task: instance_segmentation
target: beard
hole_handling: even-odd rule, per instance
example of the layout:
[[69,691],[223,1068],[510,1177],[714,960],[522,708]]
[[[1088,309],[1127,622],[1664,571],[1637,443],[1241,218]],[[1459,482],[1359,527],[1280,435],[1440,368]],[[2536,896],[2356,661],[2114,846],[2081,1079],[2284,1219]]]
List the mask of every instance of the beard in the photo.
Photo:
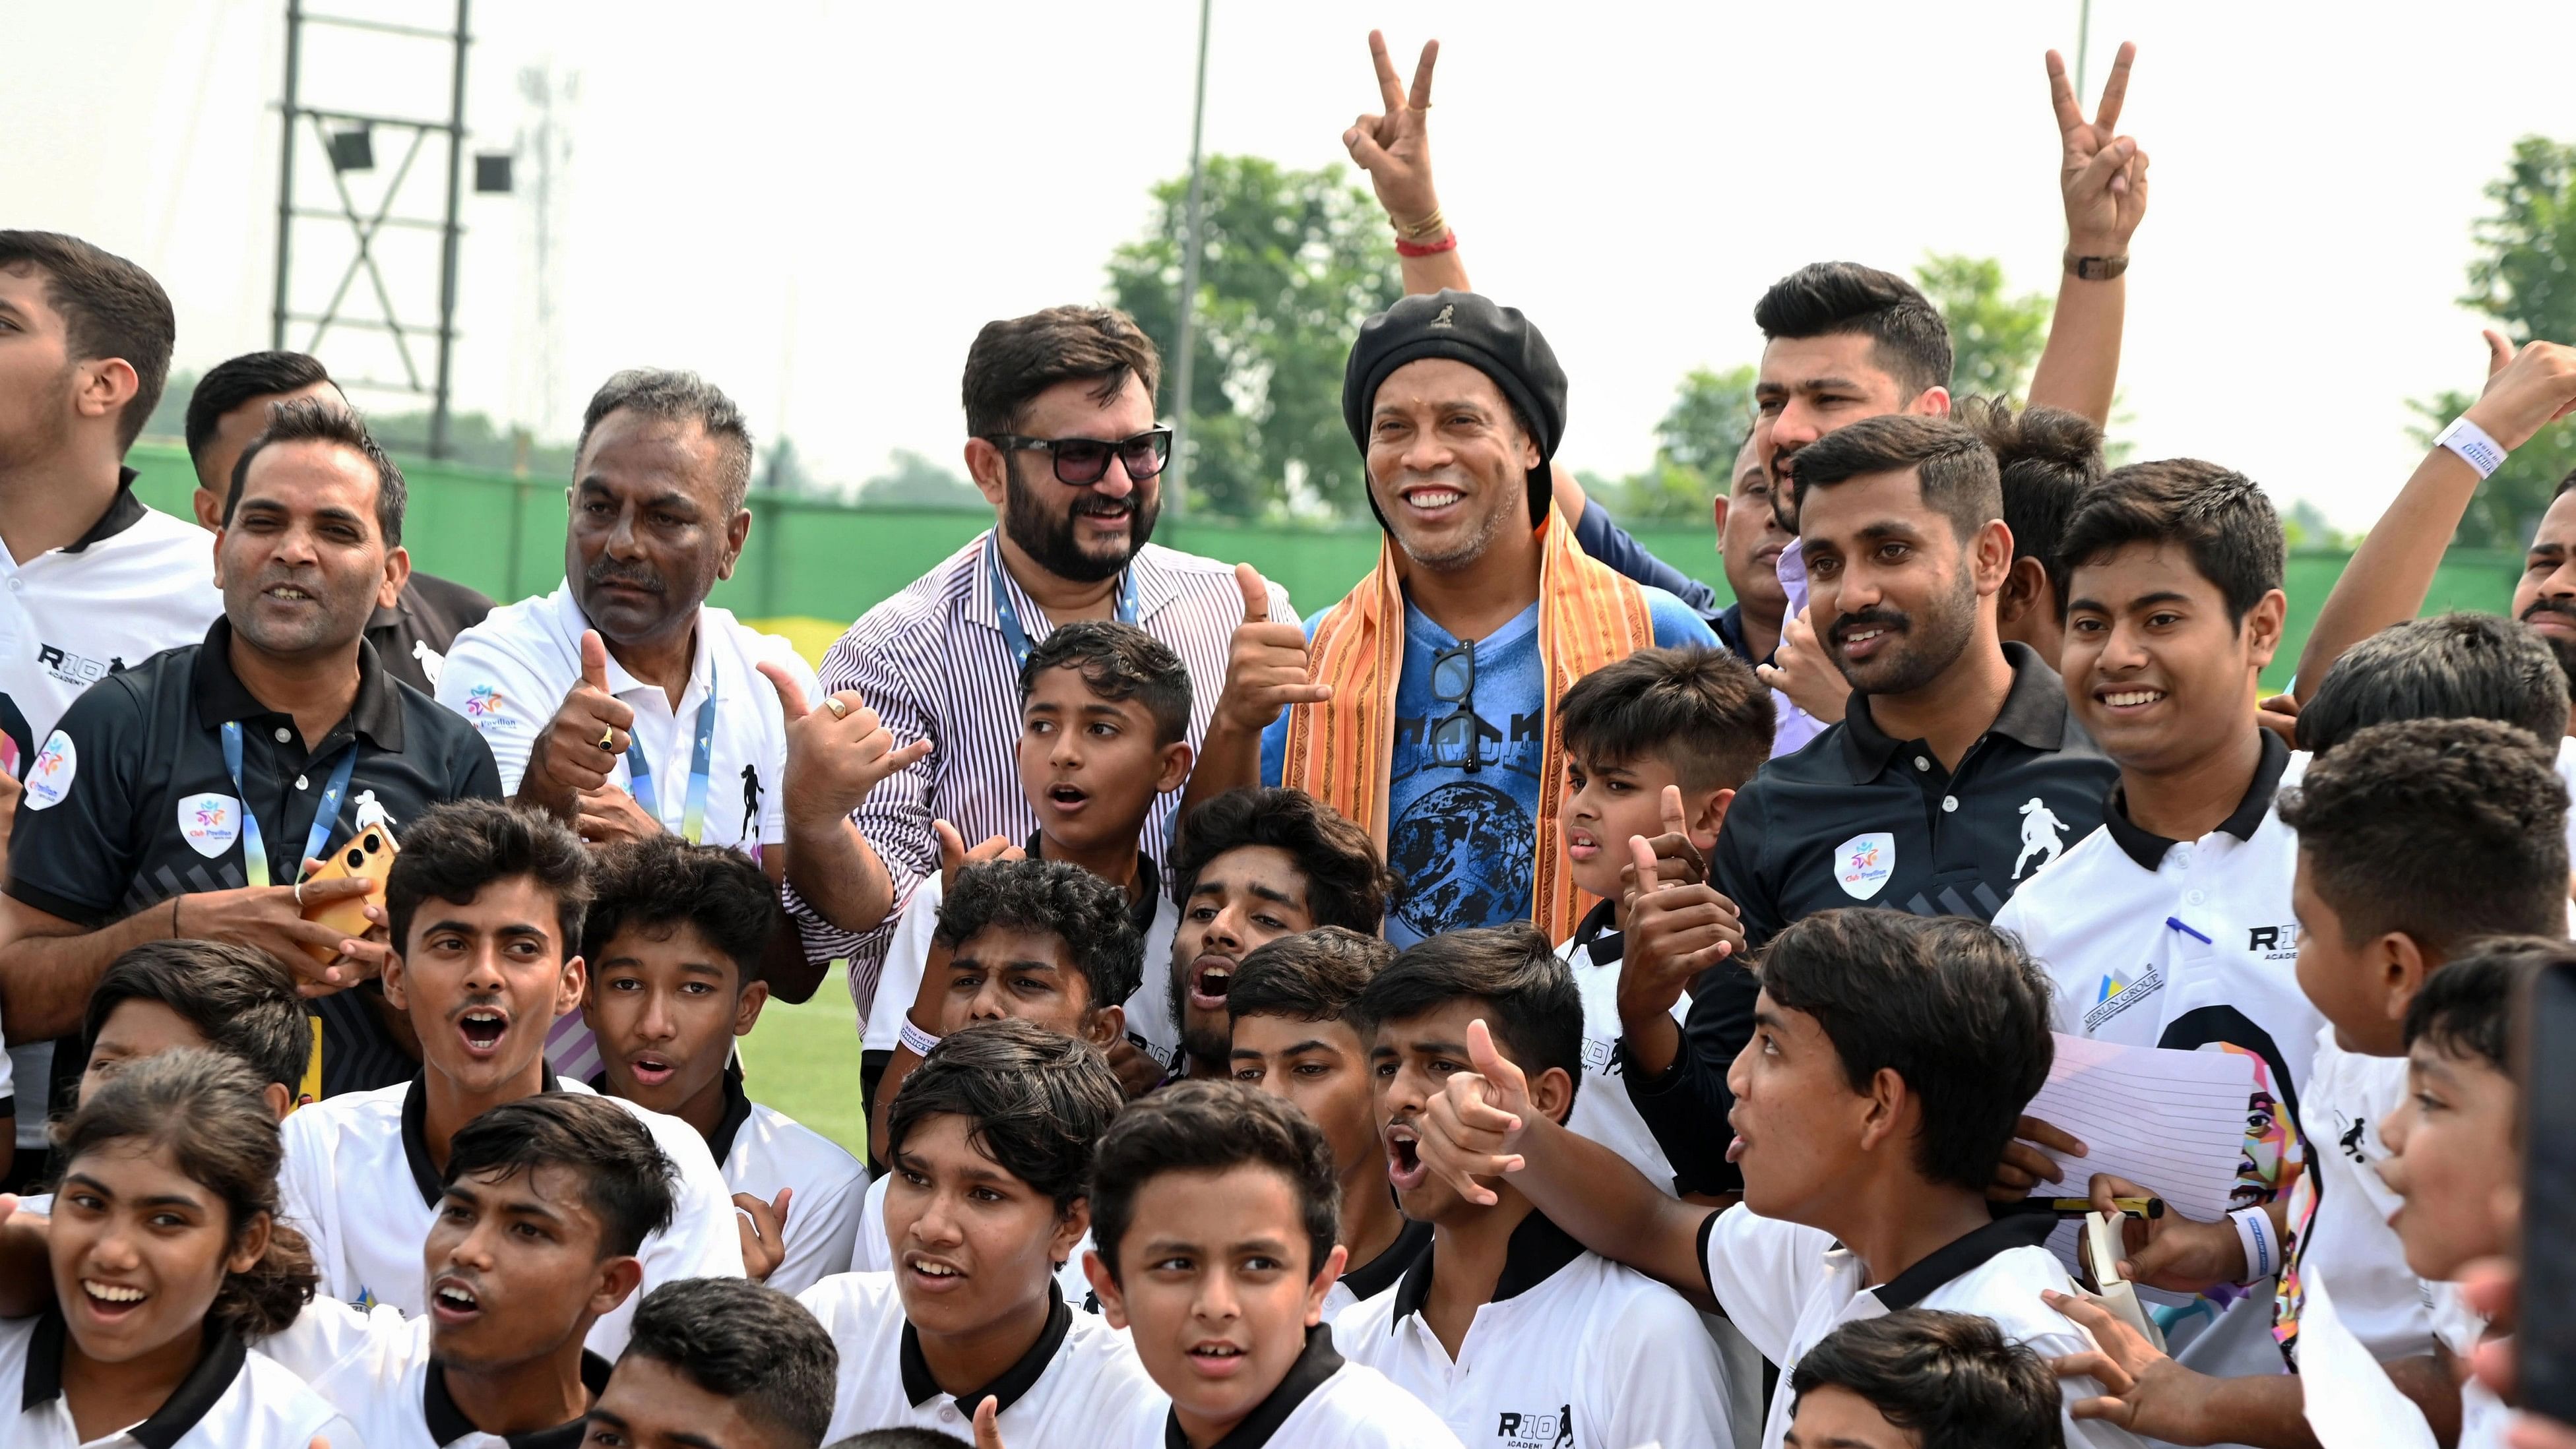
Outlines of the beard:
[[1499,493],[1480,487],[1464,488],[1469,500],[1484,499],[1489,505],[1484,515],[1476,521],[1473,531],[1439,552],[1432,552],[1386,521],[1386,510],[1371,499],[1388,534],[1411,561],[1438,572],[1449,573],[1472,568],[1504,533],[1510,519],[1527,517],[1528,502],[1525,483],[1521,489],[1506,488]]
[[27,409],[20,415],[22,426],[15,430],[0,429],[0,467],[14,468],[43,463],[60,457],[69,449],[73,428],[71,408],[76,369],[68,364],[37,396],[21,399],[18,405]]
[[[1051,514],[1039,501],[1036,490],[1024,483],[1015,458],[1006,462],[1006,496],[1003,523],[1005,534],[1035,563],[1060,578],[1077,583],[1095,583],[1117,576],[1149,539],[1159,514],[1159,498],[1144,485],[1135,485],[1123,500],[1109,500],[1087,489],[1075,490],[1077,498],[1063,515]],[[1113,556],[1087,552],[1076,538],[1077,517],[1115,513],[1124,510],[1129,524],[1127,547]]]
[[[1974,634],[1977,600],[1974,578],[1963,567],[1951,592],[1919,617],[1894,610],[1876,608],[1837,617],[1829,637],[1836,641],[1834,660],[1856,692],[1873,695],[1904,695],[1928,686],[1961,657]],[[1886,628],[1897,637],[1894,646],[1884,646],[1879,656],[1855,664],[1837,646],[1848,631],[1871,626]]]
[[[2534,631],[2549,647],[2569,682],[2572,691],[2576,691],[2576,637],[2554,632]],[[2552,613],[2572,623],[2576,623],[2576,604],[2552,598],[2541,598],[2523,611],[2519,618],[2526,624],[2541,613]]]

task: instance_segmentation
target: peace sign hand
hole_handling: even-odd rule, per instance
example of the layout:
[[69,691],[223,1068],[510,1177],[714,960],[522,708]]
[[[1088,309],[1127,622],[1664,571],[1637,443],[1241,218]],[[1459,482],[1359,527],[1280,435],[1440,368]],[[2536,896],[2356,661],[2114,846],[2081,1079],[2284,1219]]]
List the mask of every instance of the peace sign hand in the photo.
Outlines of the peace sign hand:
[[2081,257],[2122,255],[2146,210],[2148,158],[2133,138],[2117,133],[2136,46],[2125,41],[2119,48],[2094,117],[2089,123],[2083,115],[2062,55],[2052,49],[2045,57],[2053,104],[2062,139],[2061,186],[2068,227],[2070,253]]
[[1355,163],[1368,173],[1380,204],[1400,231],[1416,230],[1438,212],[1427,139],[1427,114],[1439,42],[1429,40],[1422,50],[1409,97],[1399,81],[1382,32],[1370,32],[1370,48],[1381,95],[1382,113],[1360,115],[1341,138]]

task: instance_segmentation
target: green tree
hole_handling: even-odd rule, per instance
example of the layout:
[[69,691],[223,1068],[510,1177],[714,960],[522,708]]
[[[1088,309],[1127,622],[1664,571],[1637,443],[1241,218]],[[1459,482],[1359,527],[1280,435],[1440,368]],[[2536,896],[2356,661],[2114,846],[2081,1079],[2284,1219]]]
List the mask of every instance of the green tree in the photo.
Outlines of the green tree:
[[[2467,268],[2470,286],[2460,304],[2489,317],[2516,345],[2534,339],[2576,343],[2576,147],[2529,135],[2516,143],[2504,175],[2484,188],[2496,211],[2472,225],[2472,236],[2480,251]],[[2544,429],[2480,486],[2454,540],[2465,546],[2518,550],[2529,540],[2559,481],[2576,471],[2576,423],[2563,421]],[[2426,421],[2412,432],[2423,444],[2474,400],[2475,393],[2452,390],[2410,405]]]
[[893,507],[980,510],[988,506],[982,494],[957,472],[920,453],[905,448],[892,451],[887,470],[868,479],[859,489],[858,502],[862,507]]
[[1642,521],[1706,520],[1715,491],[1728,482],[1735,456],[1753,423],[1755,370],[1747,364],[1721,373],[1703,366],[1686,374],[1658,428],[1654,464],[1645,472],[1614,481],[1585,475],[1584,484],[1618,518]]
[[[1377,205],[1366,190],[1347,183],[1341,166],[1299,172],[1256,157],[1215,156],[1206,161],[1203,192],[1204,238],[1194,316],[1190,456],[1181,475],[1192,509],[1240,517],[1280,516],[1308,497],[1345,516],[1366,511],[1362,460],[1342,423],[1340,396],[1345,360],[1360,323],[1401,296],[1400,277]],[[1184,176],[1153,188],[1154,218],[1143,237],[1118,247],[1108,262],[1110,296],[1154,338],[1165,359],[1161,413],[1176,415],[1178,306],[1188,187]]]
[[1916,270],[1916,280],[1947,322],[1954,350],[1951,393],[1962,396],[2021,397],[2045,342],[2054,304],[2046,294],[2033,293],[2014,298],[2005,296],[2002,266],[1997,259],[1933,253]]

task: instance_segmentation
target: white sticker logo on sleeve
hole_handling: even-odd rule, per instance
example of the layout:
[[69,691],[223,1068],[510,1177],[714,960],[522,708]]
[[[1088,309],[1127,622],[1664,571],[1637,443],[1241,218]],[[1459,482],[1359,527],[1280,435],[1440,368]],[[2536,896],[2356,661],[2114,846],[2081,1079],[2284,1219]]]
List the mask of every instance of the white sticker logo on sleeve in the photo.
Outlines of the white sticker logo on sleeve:
[[58,728],[48,738],[30,762],[23,784],[25,808],[43,810],[58,804],[68,793],[77,772],[77,752],[73,740]]
[[1833,864],[1836,882],[1844,892],[1856,900],[1869,901],[1877,895],[1892,875],[1895,851],[1892,832],[1869,832],[1849,839],[1836,848]]
[[229,795],[209,793],[184,797],[177,805],[177,826],[188,845],[204,858],[215,859],[225,854],[240,836],[240,802]]

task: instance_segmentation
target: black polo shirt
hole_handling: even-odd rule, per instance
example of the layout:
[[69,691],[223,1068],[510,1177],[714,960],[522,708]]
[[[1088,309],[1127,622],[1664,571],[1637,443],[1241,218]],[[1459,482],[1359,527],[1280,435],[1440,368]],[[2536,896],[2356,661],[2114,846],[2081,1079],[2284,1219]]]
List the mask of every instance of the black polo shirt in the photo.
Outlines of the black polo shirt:
[[[1923,740],[1896,741],[1875,725],[1866,695],[1854,695],[1848,715],[1800,750],[1767,762],[1729,808],[1711,863],[1714,883],[1739,909],[1748,947],[1757,950],[1790,923],[1821,911],[1864,905],[1990,921],[2021,883],[2097,827],[2118,772],[2071,714],[2060,676],[2022,643],[2006,642],[2014,679],[1995,721],[1949,772]],[[1742,965],[1722,964],[1695,982],[1682,1056],[1660,1080],[1626,1072],[1630,1095],[1672,1161],[1682,1191],[1737,1191],[1741,1177],[1724,1161],[1725,1070],[1751,1036],[1756,980]]]
[[492,600],[478,591],[446,579],[416,571],[410,576],[394,607],[376,609],[364,633],[387,673],[425,693],[435,695],[437,674],[457,634],[482,622],[495,607]]
[[[420,691],[391,678],[363,639],[358,646],[359,687],[351,713],[308,752],[287,713],[271,709],[251,694],[229,666],[230,622],[218,617],[202,644],[172,648],[102,680],[74,702],[59,724],[69,754],[46,804],[22,800],[8,853],[7,894],[27,905],[88,928],[101,927],[184,894],[246,887],[237,792],[221,748],[224,723],[240,721],[243,738],[242,791],[260,823],[272,884],[293,883],[322,792],[343,748],[356,745],[352,778],[326,846],[345,843],[360,817],[385,820],[396,836],[430,806],[464,797],[500,798],[499,772],[476,730]],[[363,1000],[346,993],[321,999],[323,1094],[405,1081],[417,1067],[396,1049]],[[77,1050],[57,1053],[56,1079],[78,1075]]]

